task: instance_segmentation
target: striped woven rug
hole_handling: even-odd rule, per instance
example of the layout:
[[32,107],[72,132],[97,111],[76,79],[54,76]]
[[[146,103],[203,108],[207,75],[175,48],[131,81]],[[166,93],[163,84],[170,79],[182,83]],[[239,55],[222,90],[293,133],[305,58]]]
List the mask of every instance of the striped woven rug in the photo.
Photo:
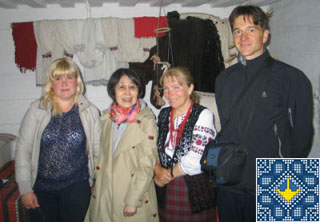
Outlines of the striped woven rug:
[[19,198],[19,194],[18,187],[15,181],[14,161],[10,161],[6,163],[0,168],[0,179],[8,179],[8,182],[5,184],[0,188],[0,222],[28,222],[27,214],[27,210],[23,207],[21,202]]

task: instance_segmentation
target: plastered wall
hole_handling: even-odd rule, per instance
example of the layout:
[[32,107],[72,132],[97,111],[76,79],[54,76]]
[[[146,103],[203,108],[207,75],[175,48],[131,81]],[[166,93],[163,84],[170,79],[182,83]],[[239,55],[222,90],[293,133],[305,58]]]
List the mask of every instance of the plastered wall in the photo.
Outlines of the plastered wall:
[[[29,72],[22,74],[16,66],[14,62],[14,45],[11,32],[10,24],[13,22],[20,22],[50,19],[82,19],[90,17],[117,17],[124,18],[144,16],[152,16],[165,15],[167,12],[176,10],[181,13],[186,12],[198,12],[211,14],[223,18],[228,17],[233,7],[223,8],[213,8],[209,5],[203,5],[198,7],[188,8],[175,4],[166,7],[160,10],[158,7],[151,7],[147,4],[140,4],[135,7],[119,7],[118,4],[106,4],[100,8],[89,8],[84,4],[79,4],[74,8],[61,8],[56,5],[51,5],[46,8],[38,9],[29,8],[27,6],[15,9],[0,9],[0,132],[17,134],[23,116],[29,106],[30,102],[40,97],[41,93],[41,88],[35,86],[35,72]],[[320,0],[284,0],[280,3],[276,3],[264,8],[266,11],[269,7],[273,8],[274,14],[270,22],[272,38],[269,48],[272,55],[286,62],[303,70],[312,82],[314,90],[315,114],[315,128],[316,130],[313,149],[310,156],[315,157],[319,157],[319,115],[320,111],[319,104],[319,100],[320,40],[320,27],[319,23],[320,17],[315,9],[320,7]],[[87,97],[102,110],[108,107],[111,101],[107,95],[105,87],[99,87],[87,86]],[[151,82],[148,84],[145,100],[149,103]],[[156,114],[160,111],[153,109]]]

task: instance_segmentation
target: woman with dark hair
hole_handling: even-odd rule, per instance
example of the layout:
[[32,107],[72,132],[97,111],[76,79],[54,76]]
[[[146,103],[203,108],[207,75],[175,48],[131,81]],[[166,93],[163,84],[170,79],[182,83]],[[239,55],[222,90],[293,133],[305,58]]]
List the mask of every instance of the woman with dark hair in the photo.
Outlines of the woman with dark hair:
[[142,99],[144,92],[144,86],[139,76],[133,71],[129,69],[119,69],[112,74],[108,84],[108,93],[113,101],[109,109],[105,111],[102,117],[102,130],[100,147],[101,151],[98,160],[96,171],[96,181],[86,219],[86,221],[96,222],[113,221],[140,221],[150,222],[159,221],[156,196],[153,180],[153,168],[155,164],[157,156],[157,131],[155,117],[151,110]]
[[198,97],[194,90],[194,82],[190,72],[187,68],[181,67],[174,67],[165,72],[161,78],[160,83],[163,88],[163,94],[169,103],[170,107],[163,108],[158,117],[158,127],[159,131],[158,148],[159,158],[156,165],[154,181],[159,188],[159,200],[164,199],[161,203],[159,213],[161,222],[191,221],[214,222],[216,218],[215,211],[215,195],[212,184],[209,183],[209,179],[201,170],[200,161],[206,144],[216,136],[213,113],[208,109],[198,104]]
[[82,222],[86,214],[89,205],[91,190],[89,186],[93,186],[95,162],[98,157],[101,127],[98,109],[83,96],[84,87],[78,67],[70,58],[61,58],[53,61],[49,68],[47,80],[43,90],[43,96],[31,104],[23,119],[19,132],[16,146],[15,165],[16,178],[21,196],[22,203],[29,211],[31,222],[45,221],[50,222]]

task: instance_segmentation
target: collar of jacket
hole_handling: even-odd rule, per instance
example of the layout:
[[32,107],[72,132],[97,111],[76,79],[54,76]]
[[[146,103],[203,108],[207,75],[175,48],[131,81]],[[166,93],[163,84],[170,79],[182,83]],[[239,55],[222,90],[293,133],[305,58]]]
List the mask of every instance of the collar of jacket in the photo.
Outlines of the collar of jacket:
[[262,55],[259,56],[251,60],[245,60],[245,64],[243,64],[240,60],[239,63],[243,66],[256,66],[258,64],[262,64],[270,55],[268,50],[266,48]]
[[[85,109],[90,105],[89,101],[82,95],[79,95],[78,98],[77,103],[79,107],[79,112],[81,112]],[[40,100],[38,108],[43,110],[47,110],[50,111],[52,107],[51,104],[50,102],[47,109],[43,106],[43,105],[41,101],[42,100]]]

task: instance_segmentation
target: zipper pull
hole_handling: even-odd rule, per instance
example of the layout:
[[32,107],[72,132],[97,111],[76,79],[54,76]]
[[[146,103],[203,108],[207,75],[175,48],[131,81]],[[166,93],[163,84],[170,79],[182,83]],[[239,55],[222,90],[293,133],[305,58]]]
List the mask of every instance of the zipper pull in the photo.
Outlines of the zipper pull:
[[293,128],[293,124],[292,111],[290,107],[289,106],[288,111],[289,119],[291,127]]

